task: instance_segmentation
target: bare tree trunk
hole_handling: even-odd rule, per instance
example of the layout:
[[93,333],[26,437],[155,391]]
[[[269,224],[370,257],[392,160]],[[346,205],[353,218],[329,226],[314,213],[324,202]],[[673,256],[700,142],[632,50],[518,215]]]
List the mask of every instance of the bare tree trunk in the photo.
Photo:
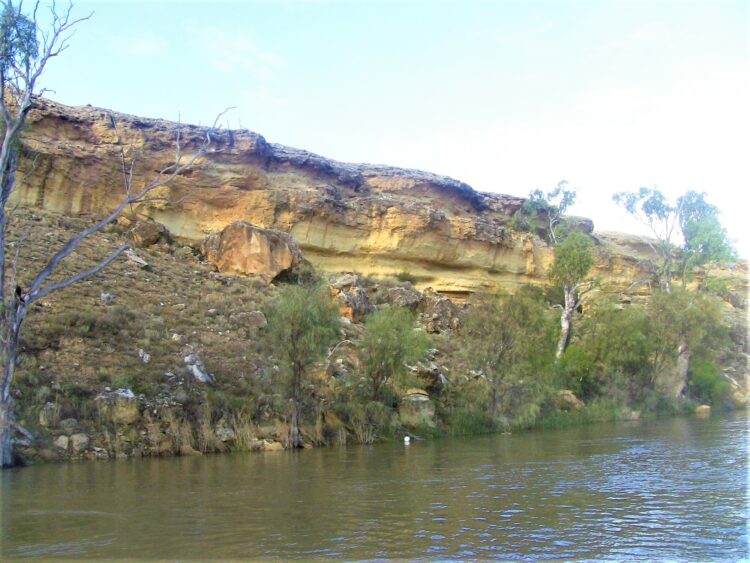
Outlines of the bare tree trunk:
[[0,398],[0,467],[9,467],[13,465],[12,431],[13,429],[13,405],[10,398]]
[[564,305],[561,317],[561,330],[555,356],[557,362],[561,357],[568,345],[572,323],[572,320],[576,305],[576,293],[575,289],[564,286]]
[[495,387],[495,383],[493,380],[492,385],[491,397],[490,410],[490,418],[493,425],[495,424],[497,409],[497,390]]
[[678,346],[676,359],[675,363],[662,368],[656,375],[655,380],[655,387],[658,392],[672,399],[679,399],[682,395],[687,385],[688,376],[691,354],[686,342],[682,339]]
[[300,429],[301,409],[301,382],[302,376],[298,369],[302,368],[295,368],[295,373],[293,377],[292,387],[292,413],[290,427],[290,446],[293,448],[302,448],[303,446]]
[[2,333],[0,337],[0,357],[2,361],[2,377],[0,381],[0,467],[8,467],[13,465],[13,432],[17,427],[14,418],[14,405],[11,395],[11,387],[15,371],[18,341],[20,332],[20,327],[25,317],[25,307],[23,302],[17,303],[16,298],[11,296],[4,315],[0,321]]
[[292,412],[290,432],[290,444],[292,448],[301,448],[302,446],[301,434],[299,426],[300,415],[299,410],[299,406],[296,400],[293,400],[292,405]]
[[[23,14],[22,3],[4,2],[3,7],[3,58],[0,70],[0,360],[3,370],[0,382],[0,459],[2,467],[12,463],[13,432],[18,432],[29,442],[32,436],[14,422],[11,394],[20,331],[29,307],[32,303],[55,291],[68,287],[97,273],[105,268],[127,249],[126,245],[120,246],[92,268],[67,277],[60,281],[49,281],[63,259],[71,255],[85,238],[101,231],[115,220],[128,207],[135,203],[159,200],[151,195],[156,189],[167,184],[192,166],[205,154],[211,142],[211,136],[223,112],[218,116],[212,128],[207,130],[205,140],[191,158],[183,159],[180,132],[176,133],[176,150],[174,162],[157,172],[155,178],[139,190],[133,190],[134,159],[128,172],[125,162],[125,152],[121,149],[121,160],[125,191],[123,198],[109,215],[69,239],[49,260],[46,266],[36,273],[25,292],[14,280],[23,239],[16,241],[15,258],[9,263],[7,255],[8,216],[7,207],[14,188],[17,165],[19,136],[34,105],[34,99],[44,94],[46,89],[37,90],[37,83],[48,62],[66,50],[71,27],[91,16],[71,20],[72,3],[59,14],[52,2],[51,18],[47,31],[38,27],[37,14],[38,1],[29,16]],[[19,25],[24,30],[22,40],[10,48],[4,43],[19,40]],[[119,144],[121,140],[113,117],[112,124]]]

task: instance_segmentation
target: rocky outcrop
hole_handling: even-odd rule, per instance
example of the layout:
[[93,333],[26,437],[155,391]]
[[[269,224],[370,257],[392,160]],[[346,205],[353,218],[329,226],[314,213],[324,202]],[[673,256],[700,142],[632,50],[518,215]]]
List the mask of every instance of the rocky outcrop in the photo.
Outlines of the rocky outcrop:
[[358,276],[351,274],[345,274],[332,282],[330,287],[332,295],[338,303],[341,316],[353,321],[362,322],[368,314],[375,311],[375,307],[371,304],[367,293],[359,283]]
[[256,276],[267,283],[283,273],[288,272],[305,260],[299,248],[290,235],[276,230],[259,228],[243,221],[238,221],[229,225],[220,232],[209,235],[202,241],[201,250],[204,256],[215,265],[222,274],[239,274]]
[[[209,153],[157,194],[160,198],[133,207],[135,218],[155,220],[181,241],[195,243],[240,221],[262,228],[290,233],[306,256],[319,269],[335,272],[356,270],[359,274],[389,277],[407,271],[419,285],[459,295],[478,290],[513,289],[524,283],[546,283],[545,271],[552,258],[549,248],[532,234],[513,232],[508,226],[513,214],[523,205],[524,198],[477,192],[464,182],[425,172],[378,165],[340,163],[305,151],[267,142],[262,136],[247,130],[215,132]],[[30,157],[22,162],[16,197],[26,203],[59,212],[102,214],[122,198],[121,151],[113,121],[129,156],[138,156],[133,185],[140,185],[173,160],[177,123],[136,117],[91,107],[70,107],[40,99],[23,137],[24,151]],[[621,242],[601,238],[602,253],[597,274],[624,284],[633,279],[634,262],[617,251]],[[205,138],[205,128],[181,125],[183,153],[189,155]],[[223,271],[253,270],[244,260],[220,259]],[[158,234],[149,228],[143,243],[150,243]],[[250,232],[234,227],[232,233],[249,239]],[[591,229],[590,222],[582,221],[581,228]]]
[[420,292],[410,288],[398,286],[389,289],[387,293],[387,302],[393,306],[405,308],[415,312],[422,302],[423,302],[424,298]]
[[[513,214],[525,203],[522,197],[477,192],[464,182],[426,172],[379,165],[342,163],[301,150],[267,142],[262,136],[247,130],[214,131],[210,150],[189,169],[153,195],[158,197],[129,209],[133,220],[152,220],[164,226],[178,241],[196,244],[238,221],[290,234],[313,266],[328,272],[355,271],[366,276],[391,277],[407,272],[419,288],[432,287],[437,291],[461,297],[476,291],[513,290],[524,284],[547,284],[546,271],[553,258],[550,248],[533,234],[516,232],[509,228]],[[15,196],[21,202],[59,212],[101,215],[122,199],[121,152],[124,146],[128,158],[137,156],[132,185],[140,186],[173,161],[177,124],[168,121],[142,118],[93,107],[70,107],[40,98],[23,135],[23,153]],[[633,291],[633,283],[646,294],[649,284],[641,263],[651,252],[643,238],[615,233],[596,233],[590,220],[579,219],[577,228],[594,233],[597,253],[593,273],[608,291]],[[205,140],[206,128],[181,124],[181,147],[187,156]],[[736,277],[743,284],[734,294],[745,300],[747,275],[745,266]]]
[[428,333],[450,333],[460,328],[460,315],[458,307],[448,298],[440,295],[431,288],[427,288],[424,292],[419,319],[426,329]]
[[215,384],[215,377],[207,369],[201,360],[196,355],[191,353],[184,357],[184,362],[188,370],[198,382],[211,384]]
[[134,246],[141,248],[148,248],[159,244],[168,245],[170,238],[168,230],[162,225],[154,221],[151,220],[147,221],[137,221],[128,233],[129,237],[132,241]]

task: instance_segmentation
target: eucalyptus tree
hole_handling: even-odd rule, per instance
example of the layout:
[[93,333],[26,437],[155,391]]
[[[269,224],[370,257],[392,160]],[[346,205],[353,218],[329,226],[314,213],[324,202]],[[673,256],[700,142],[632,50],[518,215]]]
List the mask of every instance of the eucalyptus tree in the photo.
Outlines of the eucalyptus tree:
[[635,192],[619,192],[613,196],[614,201],[619,204],[632,216],[647,227],[654,238],[646,241],[654,253],[653,272],[660,289],[667,292],[671,292],[676,272],[680,277],[684,288],[690,275],[697,266],[733,259],[734,250],[726,232],[720,222],[718,209],[706,201],[704,193],[688,191],[673,203],[657,188],[641,188]]
[[698,193],[694,191],[688,191],[677,200],[677,206],[680,226],[684,243],[678,254],[682,286],[684,290],[690,276],[694,269],[701,266],[705,268],[705,278],[708,278],[711,265],[717,263],[727,263],[736,259],[736,252],[725,229],[720,222],[718,208],[705,200],[705,193]]
[[573,227],[566,220],[564,214],[575,202],[577,195],[576,190],[567,188],[567,182],[561,181],[554,189],[546,193],[536,190],[532,192],[523,207],[525,215],[533,217],[544,216],[547,224],[542,229],[548,243],[553,247],[554,261],[549,273],[550,280],[561,287],[564,297],[560,319],[561,327],[555,356],[558,361],[568,345],[575,311],[580,307],[586,294],[593,289],[594,283],[587,278],[593,262],[593,245],[589,237]]
[[561,287],[563,291],[564,300],[562,305],[560,334],[555,354],[556,360],[560,359],[569,343],[574,313],[582,305],[585,295],[593,289],[595,281],[587,279],[593,263],[593,245],[590,238],[580,231],[572,231],[554,249],[554,261],[549,273],[550,280]]
[[546,193],[538,189],[531,192],[528,199],[523,203],[522,212],[533,225],[537,225],[540,216],[545,217],[545,223],[542,227],[545,237],[552,246],[557,245],[567,230],[564,218],[564,214],[575,202],[577,195],[575,189],[569,189],[567,181],[563,180],[554,188]]

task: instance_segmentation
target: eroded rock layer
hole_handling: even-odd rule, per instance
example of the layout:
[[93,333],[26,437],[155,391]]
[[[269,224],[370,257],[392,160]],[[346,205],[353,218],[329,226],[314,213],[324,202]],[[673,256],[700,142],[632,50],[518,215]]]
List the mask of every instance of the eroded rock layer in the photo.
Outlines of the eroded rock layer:
[[[150,218],[166,226],[173,235],[196,243],[238,221],[290,233],[306,256],[316,267],[330,271],[355,271],[365,275],[391,276],[404,271],[415,277],[419,285],[458,295],[480,290],[513,289],[522,284],[545,284],[546,270],[552,258],[550,249],[533,234],[512,232],[508,221],[525,201],[518,197],[477,192],[461,181],[425,172],[378,165],[339,163],[308,152],[267,142],[262,136],[247,130],[215,132],[209,151],[191,168],[158,193],[164,199],[140,204],[132,211],[140,218]],[[134,157],[134,190],[174,161],[177,123],[136,117],[91,107],[71,107],[40,99],[23,138],[25,153],[16,196],[24,202],[58,212],[103,214],[123,197],[123,159],[128,166]],[[646,247],[634,237],[599,234],[595,275],[623,289],[640,276],[638,261]],[[206,128],[180,125],[182,151],[188,157],[205,139]],[[585,219],[582,228],[593,229]]]

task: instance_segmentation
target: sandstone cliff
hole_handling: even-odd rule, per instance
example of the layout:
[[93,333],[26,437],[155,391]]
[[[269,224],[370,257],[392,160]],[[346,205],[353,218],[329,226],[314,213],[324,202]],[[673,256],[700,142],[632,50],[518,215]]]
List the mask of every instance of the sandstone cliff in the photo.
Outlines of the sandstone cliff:
[[[545,283],[551,250],[533,234],[512,232],[508,222],[525,201],[519,197],[478,192],[463,182],[425,172],[378,165],[339,163],[311,153],[267,142],[262,136],[247,130],[217,132],[209,152],[191,169],[162,192],[167,201],[140,204],[133,212],[165,224],[174,236],[194,243],[236,221],[289,232],[314,266],[327,271],[356,271],[366,275],[389,276],[408,271],[421,285],[459,296],[468,292]],[[176,123],[142,118],[91,107],[71,107],[41,99],[23,138],[26,157],[22,164],[17,199],[55,212],[100,214],[122,197],[121,150],[136,161],[136,183],[148,179],[174,159]],[[595,274],[620,290],[639,277],[638,259],[645,247],[637,238],[597,232],[598,252]],[[205,128],[181,125],[183,150],[187,155],[205,138]],[[582,228],[592,230],[591,221],[583,220]]]

